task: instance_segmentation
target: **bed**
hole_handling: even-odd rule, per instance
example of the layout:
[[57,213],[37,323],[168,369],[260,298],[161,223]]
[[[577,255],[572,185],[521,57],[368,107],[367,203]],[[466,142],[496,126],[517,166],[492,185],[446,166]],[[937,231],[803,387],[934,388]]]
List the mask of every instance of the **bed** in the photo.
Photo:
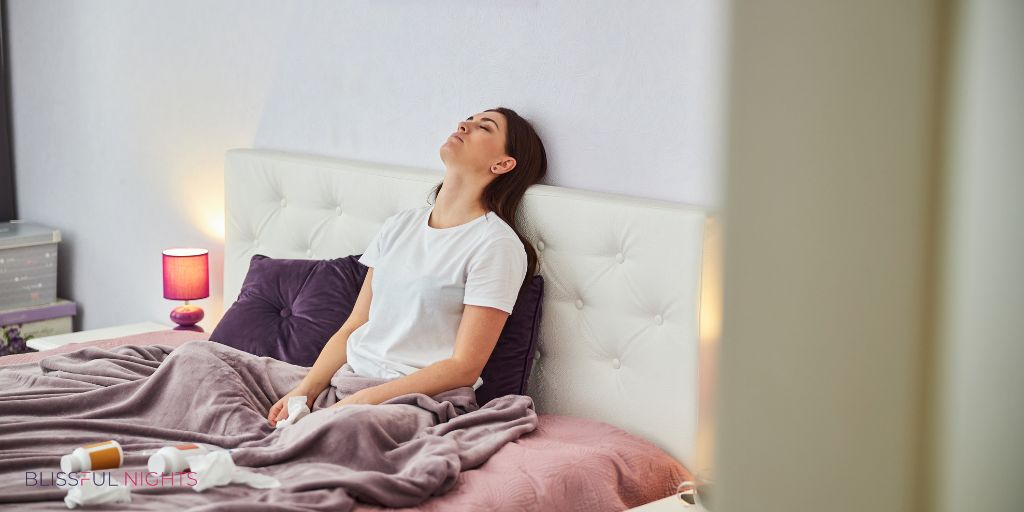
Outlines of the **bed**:
[[[407,510],[620,510],[669,496],[696,465],[700,299],[706,245],[715,221],[703,208],[537,184],[528,191],[519,215],[524,234],[538,250],[538,271],[546,281],[538,344],[529,390],[540,420],[537,430],[503,447],[479,468],[461,473],[453,489]],[[442,175],[432,170],[255,149],[234,149],[226,154],[225,181],[226,228],[224,253],[223,294],[227,302],[238,296],[251,257],[257,253],[276,258],[334,259],[360,253],[386,217],[404,209],[422,205]],[[203,336],[194,333],[170,331],[95,342],[71,348],[159,345],[173,348]],[[31,364],[56,354],[48,352],[0,358],[0,368]],[[360,502],[355,510],[383,510]]]

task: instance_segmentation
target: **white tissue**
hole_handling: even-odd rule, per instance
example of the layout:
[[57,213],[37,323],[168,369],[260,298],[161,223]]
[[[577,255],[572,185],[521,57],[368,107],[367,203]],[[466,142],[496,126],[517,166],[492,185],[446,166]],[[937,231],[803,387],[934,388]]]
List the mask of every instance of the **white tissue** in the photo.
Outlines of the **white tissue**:
[[201,492],[209,488],[227,485],[232,483],[243,484],[255,488],[264,489],[280,487],[281,482],[270,476],[259,474],[239,468],[235,465],[229,453],[225,451],[214,451],[207,454],[187,457],[191,471],[196,474],[197,484],[192,487],[196,492]]
[[91,479],[83,479],[79,481],[78,485],[68,486],[68,493],[64,500],[66,506],[70,509],[82,506],[116,503],[127,503],[131,501],[130,492],[129,487],[121,485],[116,486],[112,485],[106,485],[98,486],[93,483]]
[[307,396],[292,396],[287,403],[288,417],[285,419],[277,422],[275,428],[279,429],[293,424],[303,417],[311,412],[307,404]]

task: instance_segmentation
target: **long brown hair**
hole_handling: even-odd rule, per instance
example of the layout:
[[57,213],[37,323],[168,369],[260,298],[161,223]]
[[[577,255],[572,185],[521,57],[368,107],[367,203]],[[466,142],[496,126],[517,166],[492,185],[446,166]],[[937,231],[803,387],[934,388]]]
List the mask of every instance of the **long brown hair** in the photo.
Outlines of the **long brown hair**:
[[[528,188],[539,181],[546,175],[547,167],[546,153],[543,144],[531,124],[513,110],[503,107],[485,110],[502,113],[507,121],[507,128],[505,144],[505,153],[517,161],[513,170],[500,175],[483,190],[482,199],[486,209],[494,212],[510,226],[521,240],[527,255],[527,273],[523,285],[527,283],[536,272],[537,256],[535,248],[522,234],[516,220],[516,215],[523,197]],[[435,200],[443,185],[443,181],[432,190],[432,200]]]

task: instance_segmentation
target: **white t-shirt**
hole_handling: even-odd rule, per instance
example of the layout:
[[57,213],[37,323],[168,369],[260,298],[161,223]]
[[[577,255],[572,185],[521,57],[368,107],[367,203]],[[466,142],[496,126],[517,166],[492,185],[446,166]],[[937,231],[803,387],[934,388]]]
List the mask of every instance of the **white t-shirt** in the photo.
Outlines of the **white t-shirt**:
[[[510,226],[492,211],[458,226],[442,229],[430,227],[428,222],[433,206],[429,205],[399,212],[386,220],[359,260],[362,264],[374,268],[369,320],[350,334],[347,345],[347,359],[354,372],[365,377],[396,378],[410,374],[443,359],[451,357],[465,304],[494,307],[510,314],[527,271],[527,257],[523,244]],[[476,389],[484,382],[479,377],[472,389]]]

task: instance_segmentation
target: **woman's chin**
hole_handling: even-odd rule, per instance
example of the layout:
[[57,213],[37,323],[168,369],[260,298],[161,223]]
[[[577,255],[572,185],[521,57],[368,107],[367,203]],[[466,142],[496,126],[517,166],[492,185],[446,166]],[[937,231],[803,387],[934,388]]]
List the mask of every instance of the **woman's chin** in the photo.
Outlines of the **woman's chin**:
[[449,142],[445,142],[439,149],[439,153],[441,156],[442,160],[446,160],[444,156],[454,154],[454,150],[453,143]]

